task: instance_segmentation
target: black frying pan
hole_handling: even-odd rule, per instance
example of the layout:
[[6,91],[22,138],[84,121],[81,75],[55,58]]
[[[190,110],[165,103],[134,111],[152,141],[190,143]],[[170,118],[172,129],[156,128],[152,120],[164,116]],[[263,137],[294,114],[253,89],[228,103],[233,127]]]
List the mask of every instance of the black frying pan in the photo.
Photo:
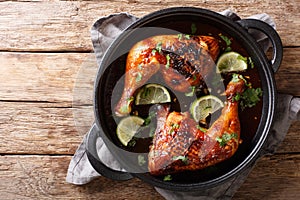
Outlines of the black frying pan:
[[[260,151],[266,140],[273,119],[276,102],[276,87],[274,79],[274,74],[278,69],[281,63],[282,57],[282,44],[278,35],[274,29],[266,23],[256,20],[247,19],[234,21],[217,13],[204,9],[188,7],[181,7],[162,10],[150,14],[140,19],[131,25],[114,41],[105,54],[99,68],[96,79],[94,89],[94,102],[95,122],[88,134],[87,149],[87,153],[89,160],[94,168],[101,174],[106,177],[117,180],[127,180],[133,177],[136,177],[154,186],[171,190],[183,191],[194,190],[200,190],[218,185],[242,172],[246,167],[254,163],[261,153]],[[120,67],[126,62],[126,54],[135,43],[150,36],[161,34],[173,34],[178,32],[187,33],[187,29],[183,24],[191,21],[211,25],[223,32],[228,34],[240,43],[251,57],[257,68],[261,82],[261,86],[263,91],[261,117],[256,132],[244,146],[240,147],[233,157],[221,163],[203,170],[191,172],[185,172],[174,175],[172,181],[165,182],[162,177],[157,177],[150,175],[147,171],[147,167],[142,167],[137,164],[137,154],[128,151],[121,146],[116,137],[115,128],[116,124],[113,120],[113,113],[111,107],[112,100],[111,98],[114,87],[124,73],[124,68]],[[106,167],[99,159],[96,148],[96,141],[97,137],[101,137],[115,158],[127,172],[119,172]],[[273,56],[270,61],[261,48],[248,32],[249,29],[253,29],[263,32],[270,40],[273,47]],[[148,156],[145,151],[143,155]]]

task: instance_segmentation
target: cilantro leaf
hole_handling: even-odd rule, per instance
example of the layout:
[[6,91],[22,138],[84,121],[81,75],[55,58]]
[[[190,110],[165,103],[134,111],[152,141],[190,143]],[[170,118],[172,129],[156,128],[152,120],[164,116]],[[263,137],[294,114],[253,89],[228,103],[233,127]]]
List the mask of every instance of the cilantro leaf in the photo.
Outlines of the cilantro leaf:
[[138,72],[136,78],[136,82],[138,82],[142,80],[142,73],[140,72]]
[[184,156],[175,156],[172,158],[175,162],[177,160],[181,160],[183,163],[188,164],[188,157]]
[[172,179],[171,175],[166,175],[163,179],[163,181],[171,181]]
[[185,96],[190,97],[194,95],[196,88],[195,86],[191,86],[190,89],[191,87],[191,92],[185,93]]
[[196,33],[197,29],[196,25],[197,24],[193,23],[191,25],[191,34],[194,35]]
[[225,52],[227,52],[231,51],[231,47],[230,46],[232,42],[231,41],[228,37],[221,34],[219,34],[220,37],[226,44]]
[[252,57],[248,57],[249,63],[251,67],[252,70],[254,67],[254,63],[251,58]]
[[223,137],[218,137],[217,136],[216,141],[220,143],[218,144],[222,147],[223,147],[232,139],[237,139],[238,137],[237,133],[233,133],[229,134],[230,133],[225,133],[221,136]]
[[198,129],[204,133],[207,132],[207,129],[204,128],[199,125],[197,125],[197,129]]
[[228,37],[223,35],[219,35],[224,42],[225,42],[227,46],[230,46],[232,42],[231,41]]
[[167,61],[166,65],[166,69],[168,69],[170,66],[170,59],[171,59],[169,54],[167,54],[166,57]]
[[160,54],[162,51],[162,42],[161,42],[157,43],[155,50],[156,49]]
[[143,166],[146,162],[145,157],[142,155],[138,155],[138,162],[139,166]]
[[261,88],[247,88],[243,93],[241,96],[241,100],[240,104],[243,110],[244,109],[247,107],[251,108],[252,107],[256,105],[260,100],[261,95],[262,97],[262,92]]

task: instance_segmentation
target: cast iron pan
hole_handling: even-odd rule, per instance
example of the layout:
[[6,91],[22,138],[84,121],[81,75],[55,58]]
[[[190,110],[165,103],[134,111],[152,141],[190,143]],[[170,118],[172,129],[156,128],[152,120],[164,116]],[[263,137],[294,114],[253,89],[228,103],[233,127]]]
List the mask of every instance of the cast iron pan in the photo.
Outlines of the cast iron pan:
[[[276,101],[276,87],[274,79],[274,74],[278,69],[281,63],[282,57],[282,44],[278,35],[274,29],[266,23],[256,20],[249,19],[234,21],[214,12],[204,9],[188,7],[181,7],[167,9],[152,13],[140,19],[127,28],[111,45],[104,56],[99,68],[96,79],[94,89],[94,102],[95,122],[88,134],[87,149],[87,153],[89,160],[94,168],[102,175],[115,180],[127,180],[133,177],[137,177],[146,182],[154,186],[171,190],[183,191],[198,190],[209,188],[221,184],[237,175],[254,162],[260,155],[260,151],[266,140],[273,118]],[[261,117],[257,130],[251,139],[245,145],[240,147],[233,157],[221,163],[203,170],[191,172],[184,172],[172,176],[172,181],[163,181],[163,177],[156,177],[151,175],[147,172],[147,168],[137,165],[137,155],[127,151],[121,146],[116,137],[115,128],[115,124],[111,107],[112,100],[111,98],[113,89],[117,82],[123,74],[125,69],[119,66],[125,66],[126,58],[126,54],[135,43],[150,36],[161,34],[170,34],[179,32],[188,34],[184,23],[194,22],[212,25],[222,32],[227,33],[241,44],[251,57],[258,70],[259,75],[263,92],[262,102]],[[121,165],[128,172],[119,172],[106,167],[100,160],[97,154],[96,147],[96,137],[101,137],[111,152]],[[261,48],[251,36],[248,32],[248,29],[254,29],[263,32],[271,41],[273,48],[273,57],[269,60]]]

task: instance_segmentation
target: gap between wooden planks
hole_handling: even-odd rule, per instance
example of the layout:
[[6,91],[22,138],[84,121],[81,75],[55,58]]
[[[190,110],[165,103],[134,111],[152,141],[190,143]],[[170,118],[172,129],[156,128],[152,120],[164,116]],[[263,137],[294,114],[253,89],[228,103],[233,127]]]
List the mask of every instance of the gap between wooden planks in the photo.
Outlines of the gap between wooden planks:
[[[73,97],[75,83],[81,89],[83,94],[82,99],[78,104],[92,104],[93,86],[94,79],[96,76],[97,68],[97,64],[93,53],[27,53],[5,52],[0,52],[0,62],[3,67],[0,68],[0,100],[33,101],[59,103],[71,106]],[[300,82],[300,62],[298,62],[298,57],[300,53],[300,48],[284,48],[284,54],[283,61],[278,72],[275,75],[278,91],[282,93],[287,93],[296,96],[300,96],[300,88],[298,87]]]
[[[86,185],[80,186],[75,186],[65,182],[65,177],[67,169],[71,156],[17,156],[5,156],[0,158],[0,196],[9,199],[45,199],[43,198],[54,199],[90,199],[88,198],[98,199],[162,199],[154,189],[149,185],[137,179],[122,182],[109,180],[103,177],[98,178]],[[288,155],[282,154],[275,157],[269,156],[262,158],[256,165],[245,182],[235,195],[233,200],[254,199],[297,199],[298,190],[300,186],[299,172],[300,164],[300,154]]]
[[101,17],[109,15],[113,13],[126,12],[130,13],[138,17],[141,17],[151,12],[166,8],[180,6],[192,6],[209,9],[217,12],[229,9],[236,12],[242,17],[248,17],[252,15],[265,12],[271,16],[276,22],[278,32],[282,39],[285,46],[300,46],[300,32],[296,30],[300,23],[299,10],[299,4],[298,0],[284,0],[262,1],[257,0],[251,1],[237,1],[207,0],[203,1],[193,0],[184,1],[170,0],[159,1],[159,3],[155,0],[142,1],[138,0],[106,0],[104,1],[27,1],[0,2],[0,41],[0,50],[5,51],[57,51],[61,52],[66,51],[79,51],[84,52],[92,50],[90,35],[90,29],[95,21]]

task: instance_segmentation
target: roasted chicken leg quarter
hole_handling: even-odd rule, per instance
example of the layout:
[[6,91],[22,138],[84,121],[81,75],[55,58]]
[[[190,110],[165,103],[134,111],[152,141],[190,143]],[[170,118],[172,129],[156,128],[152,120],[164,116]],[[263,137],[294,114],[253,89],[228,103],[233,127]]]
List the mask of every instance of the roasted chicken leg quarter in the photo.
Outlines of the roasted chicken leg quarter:
[[[154,175],[164,175],[189,170],[197,170],[214,165],[231,157],[236,152],[240,142],[240,123],[238,115],[238,102],[232,99],[237,93],[243,93],[245,82],[240,79],[233,79],[227,86],[225,93],[227,97],[227,100],[220,116],[207,130],[199,129],[198,123],[190,116],[188,112],[182,113],[173,111],[173,112],[166,114],[158,113],[158,116],[165,116],[163,119],[160,117],[160,122],[158,123],[148,157],[149,160],[148,165],[149,172]],[[166,112],[168,111],[162,108],[160,112]]]
[[131,49],[127,57],[124,88],[122,95],[115,109],[116,116],[123,116],[128,115],[131,111],[132,96],[137,89],[142,86],[155,74],[159,72],[161,74],[164,81],[172,90],[183,92],[187,92],[191,86],[197,86],[205,84],[204,77],[212,71],[219,52],[219,43],[214,37],[208,36],[189,36],[181,34],[181,36],[175,35],[162,35],[150,37],[135,44]]

